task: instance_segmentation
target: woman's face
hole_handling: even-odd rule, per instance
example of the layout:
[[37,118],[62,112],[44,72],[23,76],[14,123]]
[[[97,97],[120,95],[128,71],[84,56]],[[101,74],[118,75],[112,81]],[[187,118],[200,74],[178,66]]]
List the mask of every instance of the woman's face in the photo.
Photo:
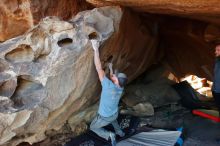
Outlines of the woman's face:
[[220,56],[220,44],[216,46],[215,51],[215,56],[218,57]]

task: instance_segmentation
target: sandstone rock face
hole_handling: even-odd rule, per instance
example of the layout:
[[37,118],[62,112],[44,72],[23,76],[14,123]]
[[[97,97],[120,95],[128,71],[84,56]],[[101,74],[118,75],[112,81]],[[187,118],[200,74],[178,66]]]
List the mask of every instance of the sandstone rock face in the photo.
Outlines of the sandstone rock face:
[[[104,41],[111,36],[120,20],[121,16],[121,11],[117,8],[102,8],[104,9],[94,10],[90,12],[85,12],[80,14],[70,23],[62,21],[56,18],[46,18],[38,25],[31,30],[25,35],[5,42],[1,44],[1,103],[8,106],[1,106],[1,133],[0,144],[4,144],[14,137],[13,142],[9,145],[15,145],[17,141],[22,141],[21,136],[23,140],[31,143],[45,139],[44,131],[51,129],[59,129],[71,114],[87,104],[93,103],[94,94],[98,84],[97,76],[93,64],[93,54],[88,37],[89,34],[95,31],[102,37],[100,41]],[[99,23],[99,19],[105,19],[105,22]],[[62,113],[65,117],[60,115]]]
[[24,33],[26,31],[31,27],[33,26],[32,15],[30,9],[30,5],[29,0],[22,0],[24,1],[18,0],[12,0],[10,1],[6,0],[2,0],[0,3],[0,30],[1,32],[0,37],[0,41],[4,41],[15,36],[17,36]]
[[204,22],[186,19],[167,17],[162,20],[159,25],[160,25],[161,42],[160,49],[165,51],[164,63],[169,64],[171,69],[175,74],[178,78],[182,78],[188,75],[195,75],[212,80],[214,60],[215,60],[214,53],[214,47],[211,42],[217,38],[219,38],[219,34],[213,32],[217,31],[211,31],[210,27],[211,27],[209,23],[204,23]]
[[32,0],[30,4],[31,6],[31,10],[33,17],[34,20],[33,20],[35,24],[39,22],[40,20],[41,19],[47,16],[56,16],[64,20],[67,20],[73,17],[74,16],[79,12],[84,10],[91,9],[92,7],[90,4],[85,2],[85,0],[61,0],[63,1],[57,0]]
[[0,37],[0,41],[4,41],[11,38],[22,34],[32,27],[34,23],[35,24],[38,23],[41,19],[47,16],[56,16],[64,20],[69,19],[79,12],[80,11],[88,9],[92,7],[87,3],[85,1],[79,0],[61,0],[63,1],[55,0],[9,0],[11,1],[6,0],[2,0],[1,2],[0,0],[0,30],[1,32]]
[[180,0],[175,0],[177,1],[169,0],[140,0],[136,1],[132,0],[86,0],[89,2],[95,5],[95,6],[114,5],[119,5],[133,8],[135,10],[143,12],[147,12],[161,14],[166,14],[178,16],[182,16],[196,19],[201,20],[203,20],[211,22],[220,24],[219,18],[220,8],[220,4],[218,0],[208,0],[210,1],[202,0],[184,0],[186,1]]
[[[68,22],[62,21],[55,17],[50,17],[46,18],[24,35],[7,41],[0,45],[0,66],[1,84],[0,89],[1,103],[0,134],[0,145],[15,145],[24,142],[33,143],[38,142],[46,138],[51,131],[59,130],[67,120],[72,130],[80,134],[80,130],[76,127],[84,127],[83,121],[87,122],[91,120],[95,113],[97,108],[96,104],[100,93],[100,84],[94,67],[93,58],[93,52],[89,38],[96,38],[103,44],[101,48],[101,58],[104,69],[106,68],[108,60],[112,60],[114,67],[126,73],[130,80],[134,79],[155,61],[157,38],[157,31],[152,31],[157,28],[154,22],[149,23],[150,28],[145,26],[137,15],[129,11],[125,10],[122,18],[122,10],[117,7],[105,7],[89,11],[81,12],[73,19]],[[140,43],[135,43],[140,40]],[[145,56],[152,56],[147,58]]]
[[158,44],[158,24],[155,20],[151,19],[145,23],[143,21],[140,16],[135,13],[131,11],[125,11],[122,18],[119,29],[119,32],[114,35],[106,42],[104,47],[109,49],[108,50],[101,52],[101,57],[105,66],[107,66],[107,63],[110,59],[113,63],[113,68],[119,69],[119,71],[124,72],[128,75],[129,82],[137,77],[153,64],[161,60],[161,56],[158,55],[159,48],[157,48]]
[[[143,0],[139,1],[125,0],[86,0],[96,6],[113,5],[119,5],[129,7],[136,11],[140,11],[143,16],[142,21],[149,21],[148,18],[149,14],[146,13],[152,13],[155,20],[158,20],[158,24],[160,36],[160,42],[158,54],[164,51],[164,57],[163,62],[169,63],[170,68],[173,72],[179,78],[185,77],[187,75],[192,74],[212,80],[213,69],[214,59],[214,42],[220,38],[219,31],[220,33],[220,21],[219,17],[220,9],[220,4],[218,0],[205,1],[197,0],[189,0],[185,1],[179,0],[175,1],[167,0]],[[167,14],[165,15],[157,15],[159,14]]]
[[[185,1],[179,0],[174,1],[170,0],[142,0],[138,1],[128,0],[86,0],[97,5],[100,3],[105,3],[110,4],[110,3],[114,4],[118,4],[131,7],[138,8],[141,10],[148,10],[154,12],[158,12],[165,13],[175,12],[192,14],[196,13],[207,14],[216,14],[220,12],[220,10],[218,0],[212,0],[208,1],[202,0],[189,0]],[[166,10],[168,11],[164,11],[162,12],[162,10]],[[212,9],[212,11],[209,10]]]

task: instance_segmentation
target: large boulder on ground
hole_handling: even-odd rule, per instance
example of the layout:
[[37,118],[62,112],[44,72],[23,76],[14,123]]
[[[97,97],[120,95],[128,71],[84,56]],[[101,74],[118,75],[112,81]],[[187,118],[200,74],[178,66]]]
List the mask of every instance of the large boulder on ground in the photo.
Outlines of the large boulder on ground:
[[[155,108],[177,103],[180,98],[180,97],[176,91],[171,86],[177,82],[178,82],[174,75],[168,70],[167,66],[161,65],[163,64],[159,64],[157,65],[151,66],[146,72],[139,77],[131,84],[126,87],[125,93],[122,99],[123,103],[134,110],[140,109],[142,108],[136,108],[140,106],[136,106],[141,103],[148,103],[145,105],[153,104],[151,105]],[[151,111],[153,110],[148,110]]]
[[[97,38],[102,44],[100,50],[100,54],[103,67],[106,68],[109,60],[113,62],[115,68],[126,73],[130,80],[134,79],[155,61],[154,58],[156,52],[157,38],[157,31],[150,30],[157,27],[152,21],[149,28],[143,25],[138,16],[129,11],[125,10],[122,18],[122,10],[118,7],[106,7],[82,12],[68,22],[62,21],[55,17],[50,17],[46,18],[22,36],[12,39],[0,44],[0,80],[0,96],[1,100],[0,104],[0,134],[0,145],[15,145],[23,142],[34,143],[43,140],[53,134],[53,131],[57,131],[61,129],[64,124],[69,124],[72,131],[82,132],[83,128],[76,127],[85,127],[85,122],[89,122],[95,115],[97,108],[97,103],[100,92],[100,86],[93,62],[93,50],[89,38]],[[144,56],[153,56],[148,59]]]
[[[97,97],[98,81],[93,62],[93,51],[88,37],[90,33],[97,32],[101,37],[101,41],[108,39],[117,28],[122,14],[119,8],[103,8],[81,13],[72,19],[70,23],[54,18],[46,18],[26,34],[11,40],[5,42],[0,45],[1,51],[0,58],[1,56],[1,95],[2,103],[12,103],[6,108],[1,109],[1,131],[0,144],[4,144],[13,138],[14,143],[9,144],[14,145],[20,141],[26,141],[31,143],[45,139],[45,131],[51,129],[59,129],[72,114],[82,108],[94,103],[94,96]],[[106,20],[101,22],[100,20]]]
[[176,103],[180,98],[178,94],[171,86],[172,82],[167,79],[163,78],[165,79],[156,80],[152,82],[145,84],[138,84],[130,85],[126,88],[126,92],[122,100],[128,107],[132,107],[138,104],[139,103],[148,102],[152,104],[154,108],[155,107],[158,107],[174,103]]

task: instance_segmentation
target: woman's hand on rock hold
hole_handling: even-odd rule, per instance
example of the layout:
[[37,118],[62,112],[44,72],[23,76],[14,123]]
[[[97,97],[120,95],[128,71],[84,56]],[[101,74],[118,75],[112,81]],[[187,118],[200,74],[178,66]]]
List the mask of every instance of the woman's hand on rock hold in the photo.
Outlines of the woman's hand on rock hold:
[[97,51],[99,47],[100,46],[98,41],[96,40],[91,40],[92,46],[94,51]]

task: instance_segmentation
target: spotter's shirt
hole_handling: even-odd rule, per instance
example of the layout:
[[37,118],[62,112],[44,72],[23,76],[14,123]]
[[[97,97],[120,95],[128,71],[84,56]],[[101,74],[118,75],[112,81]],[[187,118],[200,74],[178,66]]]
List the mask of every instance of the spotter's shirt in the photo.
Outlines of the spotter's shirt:
[[216,93],[220,93],[220,58],[218,58],[220,57],[216,58],[214,72],[214,78],[212,90]]

